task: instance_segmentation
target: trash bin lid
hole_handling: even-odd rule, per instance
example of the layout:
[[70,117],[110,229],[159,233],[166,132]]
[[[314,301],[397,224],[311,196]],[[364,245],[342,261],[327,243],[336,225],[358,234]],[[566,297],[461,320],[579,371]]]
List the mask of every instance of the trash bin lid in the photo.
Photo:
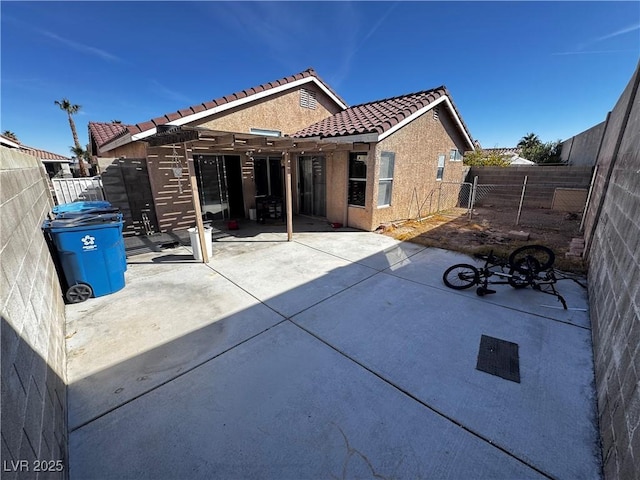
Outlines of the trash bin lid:
[[70,228],[91,226],[93,227],[97,226],[123,222],[123,215],[120,213],[86,213],[82,214],[79,214],[65,218],[58,217],[51,220],[46,220],[43,224],[42,228],[46,230],[59,229],[66,229]]
[[84,201],[68,203],[55,206],[52,210],[52,213],[58,218],[62,218],[90,213],[113,213],[118,212],[118,209],[112,205],[107,201],[100,200],[98,201]]

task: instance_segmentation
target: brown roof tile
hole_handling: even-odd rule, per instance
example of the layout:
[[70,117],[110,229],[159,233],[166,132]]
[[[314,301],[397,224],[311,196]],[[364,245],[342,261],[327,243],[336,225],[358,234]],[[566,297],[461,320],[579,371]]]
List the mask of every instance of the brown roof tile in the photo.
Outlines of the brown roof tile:
[[118,123],[94,122],[89,122],[89,130],[91,135],[96,142],[97,145],[100,146],[112,139],[116,138],[127,132],[130,126]]
[[390,98],[353,106],[321,121],[307,127],[291,135],[293,137],[299,138],[320,136],[321,137],[335,137],[359,134],[376,133],[381,134],[401,122],[414,113],[443,96],[447,95],[467,134],[471,139],[469,132],[458,112],[445,86],[437,88]]
[[70,161],[70,159],[61,155],[43,150],[38,149],[30,147],[23,145],[19,148],[26,153],[36,157],[41,160],[55,160]]
[[144,122],[136,124],[136,128],[137,126],[139,128],[141,132],[155,128],[157,126],[151,121],[146,121],[148,122]]
[[245,98],[258,93],[308,77],[314,77],[325,85],[332,93],[337,98],[346,105],[346,102],[318,76],[313,68],[309,68],[305,71],[264,84],[246,89],[223,97],[188,107],[151,120],[133,125],[124,126],[119,124],[90,122],[90,130],[92,125],[105,125],[102,129],[96,127],[91,131],[99,146],[104,144],[128,132],[132,134],[140,133],[166,123],[177,120],[199,112],[220,106],[238,99]]

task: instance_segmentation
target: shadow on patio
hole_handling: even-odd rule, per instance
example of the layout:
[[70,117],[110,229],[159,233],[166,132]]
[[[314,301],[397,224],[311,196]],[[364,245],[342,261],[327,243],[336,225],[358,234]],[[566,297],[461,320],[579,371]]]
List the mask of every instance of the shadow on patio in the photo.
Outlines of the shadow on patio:
[[[440,278],[447,265],[470,259],[464,255],[393,240],[387,237],[359,231],[295,231],[294,242],[279,242],[279,232],[216,239],[211,263],[161,261],[162,257],[182,258],[191,252],[184,246],[131,258],[124,291],[68,307],[70,479],[103,478],[515,478],[600,478],[600,459],[588,312],[548,308],[549,299],[530,290],[501,289],[493,298],[479,298],[471,291],[456,292],[445,288]],[[476,370],[479,342],[484,334],[519,344],[521,384]],[[562,292],[572,307],[586,308],[586,292],[568,282]]]

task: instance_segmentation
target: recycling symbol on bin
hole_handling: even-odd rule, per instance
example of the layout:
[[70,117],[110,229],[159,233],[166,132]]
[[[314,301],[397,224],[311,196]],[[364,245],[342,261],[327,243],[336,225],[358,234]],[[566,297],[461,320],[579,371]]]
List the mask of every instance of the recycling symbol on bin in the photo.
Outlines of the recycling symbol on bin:
[[89,235],[85,235],[81,240],[84,246],[86,247],[93,246],[95,243],[95,237]]

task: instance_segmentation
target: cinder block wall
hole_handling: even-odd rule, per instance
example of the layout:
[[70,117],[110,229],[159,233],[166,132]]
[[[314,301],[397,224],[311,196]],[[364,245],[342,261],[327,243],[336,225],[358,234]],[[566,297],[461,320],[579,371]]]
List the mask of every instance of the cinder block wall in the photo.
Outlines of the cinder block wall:
[[599,148],[602,141],[605,130],[606,122],[603,122],[567,140],[562,143],[561,159],[569,165],[578,166],[592,166],[596,164]]
[[640,98],[638,94],[639,73],[637,69],[634,77],[611,113],[601,155],[598,188],[602,185],[590,207],[589,228],[594,223],[588,255],[590,304],[599,413],[605,476],[606,480],[638,478],[640,470],[640,215]]
[[0,146],[0,233],[1,393],[1,462],[3,479],[36,478],[35,468],[40,461],[54,461],[44,466],[55,470],[46,475],[40,474],[37,478],[66,478],[67,438],[67,403],[65,373],[66,367],[64,321],[64,304],[55,268],[40,227],[53,204],[40,162],[34,157]]

